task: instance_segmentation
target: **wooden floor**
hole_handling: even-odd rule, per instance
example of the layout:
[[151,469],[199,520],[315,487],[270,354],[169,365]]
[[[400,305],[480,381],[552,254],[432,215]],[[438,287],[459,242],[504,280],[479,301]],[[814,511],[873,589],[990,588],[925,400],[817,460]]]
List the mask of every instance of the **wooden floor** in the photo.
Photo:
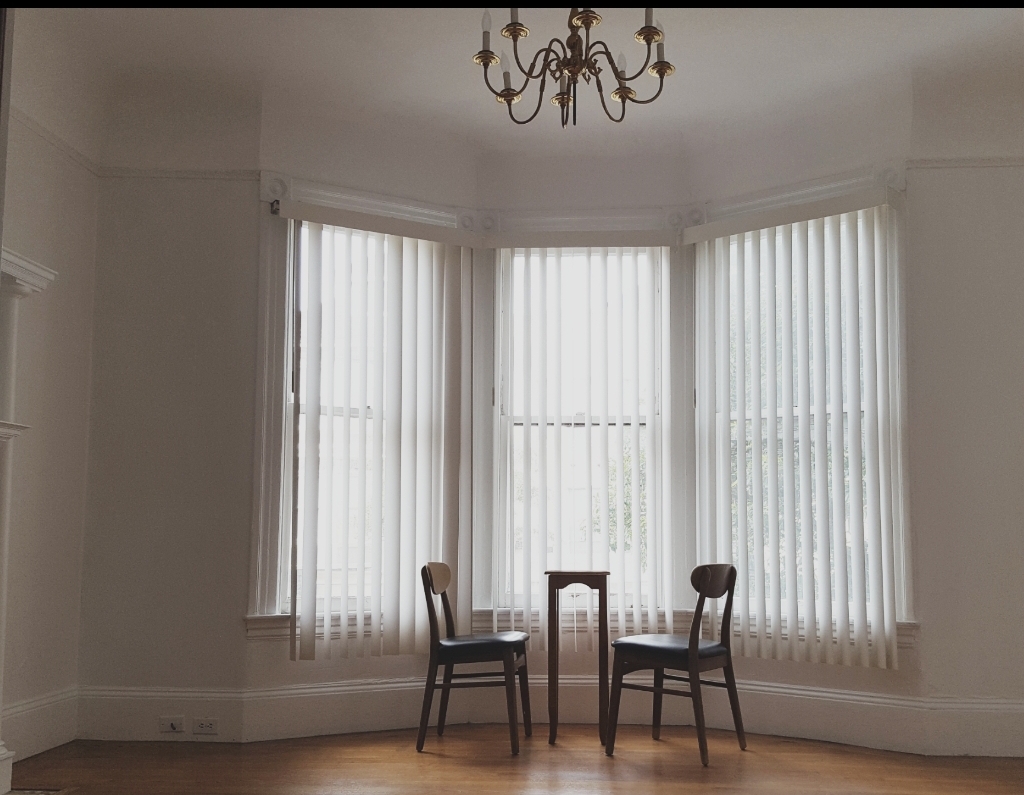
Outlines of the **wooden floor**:
[[1024,793],[1024,759],[925,757],[864,749],[820,742],[748,735],[748,751],[740,751],[732,733],[709,731],[710,767],[701,767],[694,729],[687,727],[664,727],[661,741],[652,741],[648,727],[623,726],[618,730],[615,758],[605,757],[594,726],[560,726],[557,746],[548,746],[546,726],[538,725],[532,737],[524,740],[519,757],[510,756],[506,725],[454,725],[439,739],[432,729],[422,754],[416,754],[414,730],[241,744],[151,743],[77,741],[14,764],[14,789],[70,790],[76,795],[301,795],[344,793],[524,792],[537,793],[694,793],[707,791],[746,793]]

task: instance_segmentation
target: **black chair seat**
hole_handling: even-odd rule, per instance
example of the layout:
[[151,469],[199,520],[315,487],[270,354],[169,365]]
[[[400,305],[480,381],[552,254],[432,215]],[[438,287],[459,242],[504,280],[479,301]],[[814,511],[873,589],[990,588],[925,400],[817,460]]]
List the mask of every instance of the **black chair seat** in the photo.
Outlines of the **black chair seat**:
[[492,649],[499,651],[508,646],[525,644],[529,637],[526,633],[518,631],[507,631],[505,632],[471,634],[440,639],[440,648],[447,651],[460,652],[471,652],[475,653]]
[[[688,667],[689,640],[686,636],[667,634],[648,634],[622,637],[612,642],[612,646],[626,654],[640,654],[647,658],[656,658],[664,663],[666,667],[679,667],[684,668]],[[701,659],[727,655],[729,651],[722,643],[710,640],[699,639],[698,655]]]

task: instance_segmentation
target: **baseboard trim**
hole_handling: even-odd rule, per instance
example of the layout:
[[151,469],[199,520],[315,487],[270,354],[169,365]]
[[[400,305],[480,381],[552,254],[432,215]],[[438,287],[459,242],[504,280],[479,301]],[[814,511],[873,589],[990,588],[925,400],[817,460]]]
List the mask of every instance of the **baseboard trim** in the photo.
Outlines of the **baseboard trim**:
[[78,736],[78,688],[70,687],[11,703],[3,708],[2,716],[3,743],[19,759],[25,758],[73,740]]
[[[96,739],[248,741],[414,727],[418,723],[423,677],[397,677],[314,683],[250,689],[84,686],[78,692],[81,727],[77,736]],[[797,737],[923,754],[1024,755],[1024,699],[891,694],[745,680],[737,682],[748,732]],[[571,698],[560,698],[564,722],[596,722],[597,682],[596,675],[562,675],[559,689],[575,691]],[[185,713],[187,727],[192,717],[219,717],[222,734],[211,738],[156,733],[156,715]],[[465,699],[461,694],[451,700],[451,722],[501,722],[504,718],[504,699]],[[631,694],[622,701],[621,720],[627,723],[649,722],[649,697]],[[731,729],[731,717],[724,694],[704,698],[709,726]],[[691,725],[693,719],[687,699],[668,699],[664,719],[666,725]],[[532,675],[530,683],[538,723],[546,712],[547,675]]]
[[961,157],[912,159],[907,161],[906,165],[907,169],[939,169],[962,168],[1001,168],[1020,167],[1024,166],[1024,157],[1016,156],[992,156],[990,157]]

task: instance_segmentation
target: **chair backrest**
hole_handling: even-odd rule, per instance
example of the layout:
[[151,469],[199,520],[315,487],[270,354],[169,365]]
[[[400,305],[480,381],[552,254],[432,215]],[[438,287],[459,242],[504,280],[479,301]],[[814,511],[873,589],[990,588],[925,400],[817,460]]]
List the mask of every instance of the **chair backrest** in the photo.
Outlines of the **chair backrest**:
[[427,606],[431,638],[431,648],[435,649],[439,645],[440,637],[434,595],[440,595],[444,612],[446,627],[446,637],[455,637],[455,626],[450,604],[447,593],[447,588],[451,581],[451,569],[447,564],[440,562],[429,562],[421,568],[421,574]]
[[732,564],[707,564],[696,567],[691,574],[691,583],[699,595],[691,627],[690,644],[691,654],[696,654],[701,633],[704,602],[708,599],[717,599],[727,594],[726,602],[722,615],[720,642],[727,648],[731,647],[732,628],[732,605],[737,572]]

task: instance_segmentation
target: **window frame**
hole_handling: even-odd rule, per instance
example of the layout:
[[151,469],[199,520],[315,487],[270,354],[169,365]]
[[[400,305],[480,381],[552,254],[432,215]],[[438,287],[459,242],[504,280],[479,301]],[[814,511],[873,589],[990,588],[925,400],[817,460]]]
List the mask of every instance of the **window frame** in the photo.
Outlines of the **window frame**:
[[[644,245],[671,246],[662,335],[673,340],[669,372],[663,373],[662,410],[668,423],[677,416],[665,454],[673,458],[673,475],[683,483],[670,520],[682,536],[674,566],[673,613],[684,615],[693,602],[688,585],[690,570],[707,544],[699,530],[696,500],[696,431],[693,406],[698,377],[694,346],[694,324],[697,319],[694,278],[696,242],[725,234],[723,228],[752,229],[836,213],[864,203],[863,194],[882,194],[895,211],[897,259],[903,261],[902,206],[900,193],[876,184],[859,190],[847,180],[728,208],[723,205],[722,218],[684,228],[683,219],[698,221],[695,212],[653,210],[642,224],[637,211],[562,218],[498,220],[496,214],[437,207],[376,197],[371,208],[365,196],[326,185],[305,183],[283,175],[261,174],[258,308],[254,411],[253,494],[248,617],[254,620],[249,633],[266,634],[261,622],[283,618],[285,584],[279,574],[291,535],[281,516],[284,441],[283,424],[289,420],[283,383],[290,365],[286,349],[293,240],[288,219],[300,211],[310,220],[388,233],[451,240],[474,248],[474,264],[496,266],[499,248]],[[473,351],[474,458],[493,450],[499,379],[494,355],[500,340],[483,335]],[[910,530],[906,508],[906,433],[900,437],[898,464],[902,483],[899,508],[903,518],[897,546],[902,576],[899,591],[901,639],[914,635]],[[490,519],[492,473],[484,465],[473,470],[472,582],[474,626],[483,612],[489,626],[491,606],[481,609],[477,558],[488,550],[477,530]],[[474,281],[473,337],[492,325],[497,306],[495,273]],[[897,329],[900,360],[896,388],[902,417],[906,417],[904,289],[902,270],[898,270]],[[794,196],[822,199],[792,205]],[[292,206],[281,213],[281,199]],[[759,212],[739,214],[755,207]]]

